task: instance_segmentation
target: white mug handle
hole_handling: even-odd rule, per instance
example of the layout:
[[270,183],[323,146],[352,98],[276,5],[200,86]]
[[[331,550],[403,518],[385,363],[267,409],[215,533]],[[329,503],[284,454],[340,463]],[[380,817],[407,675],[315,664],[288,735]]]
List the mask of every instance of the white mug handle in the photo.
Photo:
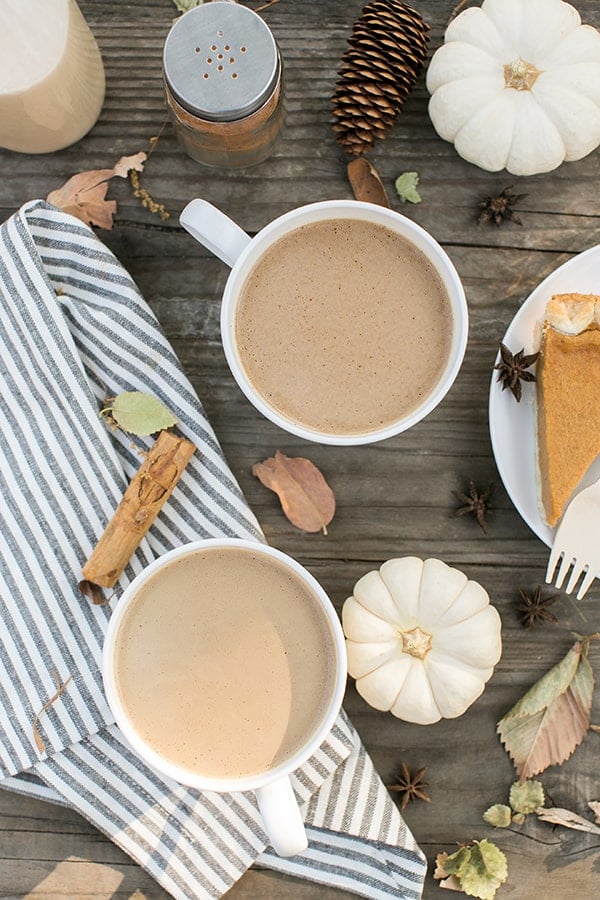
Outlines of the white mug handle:
[[303,821],[289,778],[284,777],[255,790],[259,809],[263,820],[263,824],[273,848],[279,856],[288,857],[302,852],[308,848],[308,842]]
[[224,262],[232,267],[251,240],[250,236],[245,232],[232,220],[217,208],[205,200],[197,198],[188,203],[180,215],[180,223],[193,237]]

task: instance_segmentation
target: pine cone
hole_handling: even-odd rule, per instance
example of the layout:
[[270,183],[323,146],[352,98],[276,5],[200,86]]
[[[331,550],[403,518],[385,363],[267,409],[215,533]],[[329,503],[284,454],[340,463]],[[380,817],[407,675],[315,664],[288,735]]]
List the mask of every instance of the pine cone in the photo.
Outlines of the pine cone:
[[360,18],[356,21],[344,55],[332,100],[334,121],[333,128],[337,140],[350,155],[357,156],[367,153],[373,146],[375,138],[383,138],[387,130],[395,121],[422,69],[427,52],[429,26],[416,11],[398,0],[373,0],[363,8]]

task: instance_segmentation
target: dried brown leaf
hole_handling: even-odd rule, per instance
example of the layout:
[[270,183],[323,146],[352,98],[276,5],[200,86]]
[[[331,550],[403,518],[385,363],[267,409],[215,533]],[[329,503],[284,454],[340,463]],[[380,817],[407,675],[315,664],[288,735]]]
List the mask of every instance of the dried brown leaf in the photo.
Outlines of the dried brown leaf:
[[134,170],[139,172],[143,171],[144,165],[148,155],[143,151],[136,154],[128,156],[123,156],[116,164],[113,169],[113,174],[118,177],[127,178],[129,171]]
[[327,526],[331,521],[335,513],[335,497],[320,470],[309,460],[301,457],[293,458],[288,457],[280,451],[276,451],[275,456],[253,465],[252,472],[264,486],[275,492],[279,498],[285,515],[293,525],[306,532],[316,532],[320,530],[327,534]]
[[595,818],[595,824],[600,825],[600,801],[588,801],[588,805],[594,814]]
[[39,732],[39,721],[43,713],[53,705],[60,697],[74,676],[70,675],[63,683],[60,683],[58,678],[54,672],[53,675],[58,684],[57,692],[47,701],[36,715],[32,725],[34,738],[38,751],[42,756],[45,752],[46,748]]
[[121,157],[112,169],[91,170],[74,175],[60,188],[47,194],[47,201],[65,212],[78,218],[88,225],[94,225],[109,230],[113,227],[113,217],[116,213],[117,205],[115,201],[105,199],[110,179],[116,176],[126,178],[130,170],[142,171],[147,155],[144,151],[133,155]]
[[347,175],[356,200],[377,204],[389,208],[390,204],[385,188],[376,170],[366,158],[358,157],[347,164]]
[[594,676],[584,649],[588,647],[585,641],[577,641],[562,660],[544,675],[499,722],[497,728],[500,737],[516,768],[521,782],[543,771],[551,765],[560,764],[570,757],[587,733],[590,723],[590,714],[594,684]]
[[565,809],[559,808],[542,808],[537,811],[538,818],[542,821],[580,831],[596,834],[600,834],[600,827],[592,822],[575,813]]
[[463,892],[460,882],[455,875],[451,875],[439,882],[439,887],[447,889],[458,892]]
[[87,224],[94,225],[111,230],[113,223],[112,217],[115,215],[117,206],[116,201],[105,200],[108,187],[108,182],[114,173],[113,169],[105,169],[83,172],[73,176],[60,188],[47,195],[47,201],[65,212],[78,218]]

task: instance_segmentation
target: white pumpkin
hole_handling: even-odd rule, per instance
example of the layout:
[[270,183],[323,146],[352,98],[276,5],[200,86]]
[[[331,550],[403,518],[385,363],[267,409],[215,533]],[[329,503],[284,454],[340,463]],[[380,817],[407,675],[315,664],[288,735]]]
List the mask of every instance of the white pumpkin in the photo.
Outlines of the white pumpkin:
[[371,706],[413,723],[430,724],[440,719],[460,716],[480,696],[501,654],[501,620],[484,589],[461,572],[436,559],[423,560],[413,557],[387,560],[380,568],[364,575],[355,585],[353,595],[344,602],[342,620],[346,639],[349,674],[356,679],[357,690]]
[[484,0],[482,7],[467,8],[451,22],[445,33],[445,43],[433,55],[425,82],[430,93],[429,114],[435,129],[442,138],[453,143],[460,156],[486,170],[494,172],[505,168],[514,175],[530,175],[553,170],[565,160],[579,160],[600,145],[600,35],[595,28],[582,24],[578,10],[562,0]]

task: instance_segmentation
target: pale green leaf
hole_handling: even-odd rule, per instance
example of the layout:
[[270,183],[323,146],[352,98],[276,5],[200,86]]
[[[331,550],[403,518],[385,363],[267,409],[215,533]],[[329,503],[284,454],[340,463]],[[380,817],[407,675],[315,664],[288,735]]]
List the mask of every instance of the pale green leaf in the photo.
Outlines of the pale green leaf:
[[443,862],[443,869],[447,875],[455,875],[459,878],[463,870],[469,863],[471,852],[471,847],[463,846],[452,854],[446,856]]
[[[497,729],[502,742],[513,761],[521,780],[527,779],[545,770],[548,766],[564,762],[574,751],[584,738],[589,728],[590,713],[594,683],[594,676],[587,657],[581,655],[581,644],[577,643],[562,661],[541,679],[498,724]],[[572,677],[567,682],[565,671]],[[517,708],[522,709],[521,713],[514,715]],[[577,664],[573,670],[573,658]],[[561,687],[561,693],[555,693]],[[522,710],[533,710],[526,713]]]
[[114,400],[108,410],[118,426],[127,432],[140,436],[145,436],[170,427],[176,424],[178,420],[166,406],[157,398],[152,395],[137,391],[120,393]]
[[419,183],[419,176],[417,172],[404,172],[395,179],[395,188],[402,202],[409,202],[415,204],[420,203],[422,199],[417,190],[417,186]]
[[482,817],[485,822],[493,827],[504,828],[508,827],[511,823],[512,816],[510,807],[504,804],[494,804],[486,810]]
[[529,715],[543,710],[567,689],[575,675],[581,657],[582,647],[580,642],[576,642],[561,661],[541,677],[511,709],[503,718],[499,724],[510,718],[518,716]]
[[508,878],[508,873],[506,856],[498,847],[485,839],[479,842],[475,841],[471,848],[471,853],[469,861],[460,874],[461,887],[466,894],[484,900],[493,900],[497,889]]
[[545,800],[543,785],[538,781],[528,780],[522,783],[517,782],[512,785],[510,789],[509,800],[511,806],[514,811],[526,815],[535,812],[538,808],[543,807]]
[[203,4],[204,0],[173,0],[174,3],[178,10],[184,13],[195,7]]
[[513,823],[520,825],[521,825],[525,822],[526,818],[526,816],[522,813],[515,813],[512,818]]
[[438,853],[435,861],[436,863],[435,869],[433,873],[433,878],[438,880],[441,879],[438,887],[456,891],[462,892],[458,878],[454,875],[449,875],[444,866],[445,862],[448,857],[448,853],[444,852]]

